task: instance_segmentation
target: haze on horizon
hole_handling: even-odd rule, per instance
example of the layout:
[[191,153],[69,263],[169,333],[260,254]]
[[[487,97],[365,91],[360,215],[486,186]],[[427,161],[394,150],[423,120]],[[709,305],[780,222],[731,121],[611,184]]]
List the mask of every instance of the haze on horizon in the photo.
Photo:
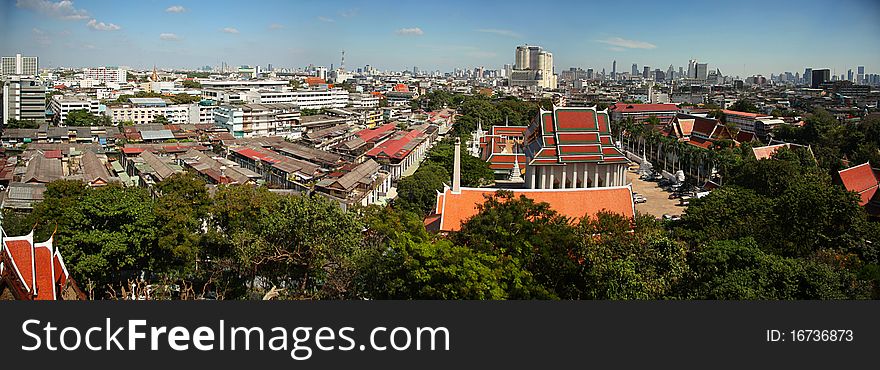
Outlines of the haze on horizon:
[[766,75],[786,71],[803,73],[804,67],[829,68],[838,75],[863,64],[869,74],[880,71],[880,2],[872,0],[731,1],[721,4],[711,1],[669,1],[660,3],[638,0],[619,5],[609,2],[551,1],[422,1],[416,2],[384,1],[170,1],[128,2],[97,0],[0,0],[0,55],[38,55],[41,67],[130,66],[134,68],[196,68],[208,65],[254,65],[299,68],[311,65],[339,66],[341,50],[345,49],[346,65],[351,70],[368,64],[383,70],[421,69],[446,71],[483,66],[496,70],[513,61],[516,44],[540,45],[553,53],[557,73],[570,67],[611,70],[612,60],[617,60],[617,71],[629,71],[633,63],[666,70],[669,65],[686,67],[689,59],[697,59],[727,75]]

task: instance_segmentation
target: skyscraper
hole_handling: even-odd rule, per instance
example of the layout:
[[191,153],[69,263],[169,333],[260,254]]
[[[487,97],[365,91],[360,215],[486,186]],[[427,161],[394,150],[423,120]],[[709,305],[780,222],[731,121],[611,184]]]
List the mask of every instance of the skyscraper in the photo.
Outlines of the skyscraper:
[[813,69],[811,72],[811,79],[810,83],[812,88],[818,88],[821,83],[826,82],[831,80],[831,74],[830,69]]
[[611,77],[612,79],[616,79],[616,60],[614,60],[612,66]]
[[812,86],[812,68],[805,68],[804,77],[804,84],[807,86]]
[[38,74],[38,57],[32,56],[23,56],[19,53],[14,56],[0,58],[0,75],[5,76],[19,75],[28,76],[34,76]]
[[687,78],[691,79],[695,79],[696,77],[696,67],[697,61],[693,59],[690,59],[688,65]]
[[648,79],[649,77],[650,71],[650,67],[646,65],[646,66],[643,67],[643,71],[642,76],[643,78]]
[[636,76],[638,73],[638,67],[636,63],[633,63],[632,68],[631,74],[632,76]]
[[545,51],[539,46],[520,45],[516,49],[515,68],[511,72],[509,77],[511,86],[538,86],[544,88],[555,89],[557,85],[556,78],[553,72],[553,57],[552,53]]
[[849,69],[847,72],[847,81],[849,81],[853,82],[854,80],[854,74],[852,69]]
[[695,78],[702,81],[707,80],[708,74],[708,72],[707,63],[696,63],[695,66]]
[[864,77],[865,71],[865,67],[863,66],[858,66],[857,69],[857,78],[856,82],[860,84],[863,84],[865,80]]

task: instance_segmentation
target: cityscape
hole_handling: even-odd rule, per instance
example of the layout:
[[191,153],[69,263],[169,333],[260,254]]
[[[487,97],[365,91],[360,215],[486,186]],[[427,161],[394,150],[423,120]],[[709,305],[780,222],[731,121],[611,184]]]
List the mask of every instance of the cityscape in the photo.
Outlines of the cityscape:
[[[589,4],[555,3],[549,20],[516,2],[387,4],[360,2],[268,2],[259,9],[229,2],[146,2],[135,4],[94,1],[6,0],[0,63],[2,85],[0,139],[0,300],[291,300],[310,299],[579,300],[803,300],[880,299],[880,61],[880,4],[872,1],[730,4],[674,2],[669,12],[651,17]],[[852,15],[840,29],[814,29],[812,22],[831,10]]]

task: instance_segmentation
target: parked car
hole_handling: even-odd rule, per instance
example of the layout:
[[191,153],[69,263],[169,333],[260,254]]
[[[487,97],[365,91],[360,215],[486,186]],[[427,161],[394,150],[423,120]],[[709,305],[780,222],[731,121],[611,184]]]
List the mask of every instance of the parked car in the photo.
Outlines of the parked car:
[[643,196],[639,195],[633,197],[633,202],[637,204],[642,203],[644,203],[648,200]]

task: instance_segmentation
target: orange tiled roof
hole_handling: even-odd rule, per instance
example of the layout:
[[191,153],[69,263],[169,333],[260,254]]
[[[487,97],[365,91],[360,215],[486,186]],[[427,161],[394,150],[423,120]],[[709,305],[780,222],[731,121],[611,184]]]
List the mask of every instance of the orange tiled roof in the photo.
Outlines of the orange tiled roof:
[[[631,219],[635,216],[632,198],[632,189],[628,186],[615,187],[576,189],[527,189],[513,190],[514,197],[525,196],[537,202],[547,202],[552,209],[565,216],[577,220],[586,215],[593,217],[603,210],[623,215]],[[493,194],[499,189],[485,188],[462,188],[460,193],[453,193],[451,188],[445,187],[443,193],[438,193],[438,198],[435,209],[435,213],[441,216],[439,230],[444,231],[456,231],[460,229],[462,223],[478,213],[477,206],[484,203],[485,197]]]
[[23,236],[5,238],[0,253],[0,278],[5,279],[10,283],[18,299],[29,300],[53,300],[60,299],[60,291],[70,278],[62,257],[58,250],[54,248],[52,238],[43,243],[33,243],[33,233]]
[[788,143],[784,144],[779,144],[760,147],[754,147],[752,148],[754,156],[758,160],[766,159],[770,159],[781,147],[788,147]]
[[870,162],[866,163],[839,171],[839,175],[842,183],[847,190],[855,192],[859,194],[861,199],[860,205],[864,206],[872,199],[877,190],[880,185],[880,170],[876,170],[872,168]]

